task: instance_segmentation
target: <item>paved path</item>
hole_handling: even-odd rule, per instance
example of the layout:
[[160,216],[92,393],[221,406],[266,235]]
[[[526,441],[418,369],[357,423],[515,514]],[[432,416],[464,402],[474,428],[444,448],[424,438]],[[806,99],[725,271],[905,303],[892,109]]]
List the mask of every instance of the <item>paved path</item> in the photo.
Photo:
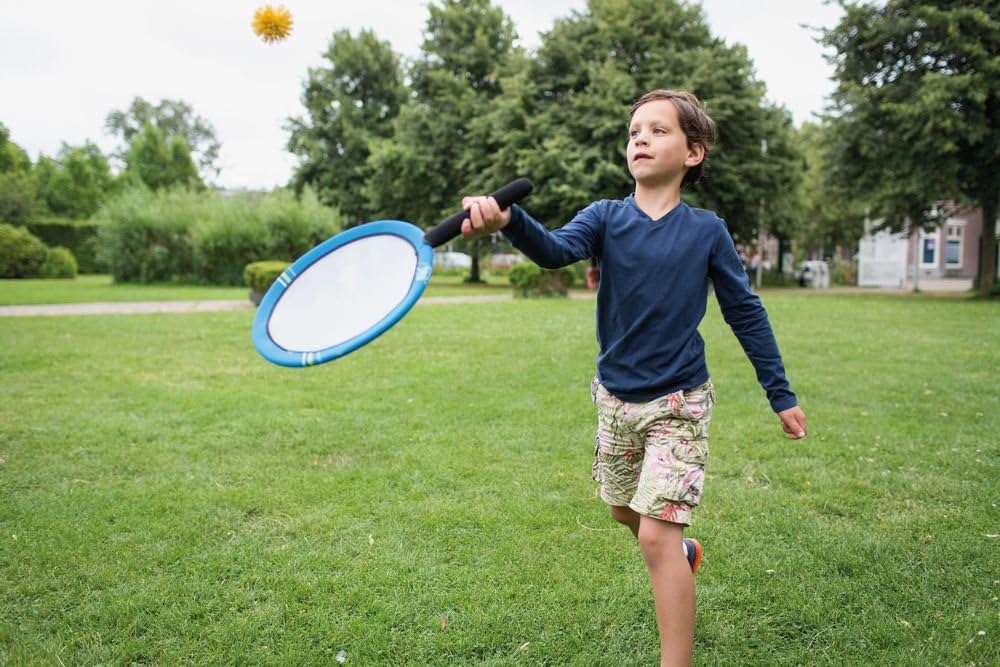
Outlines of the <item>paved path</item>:
[[[206,301],[171,301],[52,304],[0,306],[0,317],[77,315],[151,313],[206,312],[215,311],[252,309],[255,307],[247,300],[210,300]],[[420,299],[419,304],[465,303],[478,303],[510,300],[512,297],[509,293],[495,295],[479,295],[439,297],[428,296]]]

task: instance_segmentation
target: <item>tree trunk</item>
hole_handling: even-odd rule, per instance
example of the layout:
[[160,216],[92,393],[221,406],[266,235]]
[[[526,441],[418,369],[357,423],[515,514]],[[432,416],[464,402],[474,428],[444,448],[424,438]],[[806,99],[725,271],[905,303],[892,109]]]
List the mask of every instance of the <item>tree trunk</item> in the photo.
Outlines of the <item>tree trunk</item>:
[[482,283],[480,271],[480,263],[481,239],[477,237],[472,243],[470,248],[471,260],[470,274],[465,280],[464,282],[472,284],[477,283]]
[[996,282],[997,268],[997,242],[995,230],[998,205],[998,193],[994,191],[985,194],[980,201],[980,205],[982,216],[982,228],[980,248],[978,285],[981,297],[989,297]]

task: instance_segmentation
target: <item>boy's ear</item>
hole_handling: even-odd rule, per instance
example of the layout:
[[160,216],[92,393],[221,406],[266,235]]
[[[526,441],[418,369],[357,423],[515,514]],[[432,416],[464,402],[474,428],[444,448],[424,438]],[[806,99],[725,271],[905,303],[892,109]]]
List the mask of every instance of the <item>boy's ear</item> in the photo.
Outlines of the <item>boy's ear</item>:
[[705,147],[699,143],[693,143],[688,145],[688,155],[684,165],[691,168],[701,164],[705,156]]

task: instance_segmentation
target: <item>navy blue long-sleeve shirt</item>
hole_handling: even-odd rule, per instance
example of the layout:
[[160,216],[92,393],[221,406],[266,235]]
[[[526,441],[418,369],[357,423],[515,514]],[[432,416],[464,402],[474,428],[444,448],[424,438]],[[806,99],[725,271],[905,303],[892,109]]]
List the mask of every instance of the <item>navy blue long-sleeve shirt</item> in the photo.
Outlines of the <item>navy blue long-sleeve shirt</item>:
[[598,378],[613,395],[627,402],[644,402],[671,392],[695,388],[709,379],[703,340],[697,329],[705,313],[710,278],[724,317],[743,347],[775,413],[798,404],[787,380],[777,344],[764,307],[750,288],[748,277],[724,222],[712,212],[691,207],[683,202],[657,221],[642,212],[631,195],[623,200],[600,200],[588,206],[560,229],[550,232],[518,206],[513,206],[510,222],[502,231],[512,244],[543,268],[556,268],[596,256],[602,274],[597,296]]

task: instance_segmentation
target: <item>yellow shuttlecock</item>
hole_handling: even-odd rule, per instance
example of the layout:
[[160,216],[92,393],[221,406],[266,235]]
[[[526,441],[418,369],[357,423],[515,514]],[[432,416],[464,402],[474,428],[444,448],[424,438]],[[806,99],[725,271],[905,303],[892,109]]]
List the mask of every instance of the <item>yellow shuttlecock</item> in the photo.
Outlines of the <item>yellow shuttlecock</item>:
[[282,5],[275,7],[268,5],[256,10],[253,17],[252,26],[254,32],[266,42],[271,43],[285,39],[291,33],[293,22],[290,11]]

